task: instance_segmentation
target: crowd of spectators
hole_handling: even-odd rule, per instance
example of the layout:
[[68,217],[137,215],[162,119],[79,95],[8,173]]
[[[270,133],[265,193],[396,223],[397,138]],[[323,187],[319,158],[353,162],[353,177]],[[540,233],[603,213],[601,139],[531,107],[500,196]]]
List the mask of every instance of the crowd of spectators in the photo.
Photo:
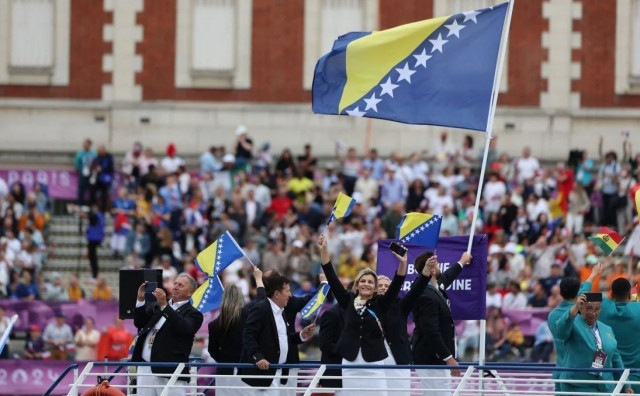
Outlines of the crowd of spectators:
[[[109,237],[99,233],[98,246],[106,237],[113,257],[122,257],[125,266],[136,268],[161,268],[166,289],[170,289],[177,274],[185,270],[201,282],[203,278],[192,262],[199,252],[227,230],[242,246],[251,262],[265,270],[274,270],[291,279],[294,294],[314,290],[313,280],[321,265],[314,241],[320,231],[329,234],[329,248],[339,276],[347,283],[363,268],[376,268],[377,240],[394,237],[396,227],[404,213],[414,211],[442,215],[441,236],[469,234],[474,215],[477,219],[475,232],[487,234],[489,242],[487,306],[492,324],[488,334],[496,359],[512,351],[521,353],[518,323],[506,323],[500,311],[527,308],[552,308],[561,302],[558,285],[562,276],[575,275],[585,280],[599,257],[595,246],[585,238],[602,225],[631,236],[626,241],[624,260],[612,259],[607,273],[593,284],[594,291],[607,291],[612,280],[626,276],[635,286],[640,280],[640,270],[635,258],[640,252],[640,230],[634,217],[633,191],[638,188],[640,155],[632,156],[631,143],[625,139],[621,159],[615,151],[603,153],[601,140],[597,158],[584,151],[572,152],[567,161],[544,167],[527,146],[522,148],[522,154],[514,158],[499,151],[497,137],[491,141],[479,213],[474,211],[482,151],[468,134],[458,147],[445,130],[425,150],[407,154],[396,152],[382,159],[374,147],[362,154],[337,142],[335,157],[320,162],[309,144],[296,156],[287,148],[278,155],[272,153],[268,142],[257,145],[243,125],[237,128],[234,147],[212,146],[199,157],[199,169],[188,169],[175,144],[169,145],[163,158],[137,142],[118,165],[103,145],[94,152],[88,139],[75,157],[79,183],[77,205],[93,204],[89,217],[93,224],[104,229],[104,217],[111,216],[115,229]],[[46,197],[39,188],[28,194],[17,184],[0,196],[2,203],[2,247],[0,251],[0,288],[5,297],[37,299],[44,289],[29,285],[46,257],[42,232],[46,222]],[[251,266],[247,260],[231,265],[223,274],[223,283],[238,285],[248,300],[252,289],[247,274]],[[339,191],[354,197],[356,206],[349,218],[324,226]],[[46,298],[65,295],[54,277],[46,287]],[[478,331],[475,323],[467,323],[466,338]],[[520,342],[538,345],[544,343],[544,328],[539,339]],[[110,298],[110,293],[97,289],[93,298]],[[79,296],[69,290],[66,297],[72,300]],[[120,185],[114,183],[118,172],[122,176]],[[94,275],[99,278],[97,260]]]

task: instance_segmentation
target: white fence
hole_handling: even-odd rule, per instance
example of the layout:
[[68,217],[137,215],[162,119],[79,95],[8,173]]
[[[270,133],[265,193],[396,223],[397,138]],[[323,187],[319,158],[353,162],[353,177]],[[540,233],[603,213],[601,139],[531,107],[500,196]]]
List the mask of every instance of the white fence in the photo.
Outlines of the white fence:
[[[603,395],[623,395],[623,388],[627,386],[640,387],[640,381],[629,381],[630,373],[639,374],[640,369],[604,369],[598,371],[622,373],[619,381],[604,381],[596,379],[590,380],[561,380],[552,378],[552,372],[593,372],[593,369],[561,369],[551,365],[529,364],[492,364],[484,366],[464,364],[458,367],[462,375],[451,377],[442,375],[433,377],[429,376],[435,369],[441,374],[444,366],[376,366],[388,373],[383,377],[375,377],[376,380],[392,380],[385,389],[389,395],[426,395],[432,392],[448,392],[451,396],[476,395]],[[215,367],[240,368],[255,367],[247,364],[228,364],[180,363],[171,376],[167,375],[167,384],[163,389],[162,395],[166,395],[169,389],[186,388],[186,395],[212,395],[221,393],[214,390],[254,390],[267,388],[251,387],[241,382],[239,375],[223,375],[214,373]],[[77,396],[96,384],[98,376],[111,379],[111,385],[120,389],[128,395],[136,395],[137,389],[156,386],[141,386],[136,384],[137,377],[150,374],[136,374],[137,368],[144,366],[175,366],[167,363],[121,363],[93,362],[87,364],[81,373],[74,372],[75,380],[67,394],[73,396]],[[290,369],[289,374],[279,377],[288,379],[287,384],[279,387],[307,396],[319,393],[325,394],[340,391],[347,395],[374,395],[381,393],[371,389],[355,388],[323,388],[319,386],[320,378],[360,379],[364,380],[373,378],[366,376],[351,376],[331,377],[324,376],[326,369],[349,368],[368,368],[372,366],[356,366],[322,365],[317,362],[295,365],[272,365],[273,368]],[[608,384],[611,390],[598,392],[554,391],[555,385],[563,383],[578,384],[598,384],[604,389],[603,385]],[[179,380],[185,367],[189,367],[189,382]],[[428,379],[437,384],[437,388],[431,386],[427,389],[423,386],[422,379]],[[392,375],[391,370],[402,371],[403,376]],[[264,378],[264,376],[255,376],[243,375],[244,378]],[[50,390],[45,396],[56,394]]]

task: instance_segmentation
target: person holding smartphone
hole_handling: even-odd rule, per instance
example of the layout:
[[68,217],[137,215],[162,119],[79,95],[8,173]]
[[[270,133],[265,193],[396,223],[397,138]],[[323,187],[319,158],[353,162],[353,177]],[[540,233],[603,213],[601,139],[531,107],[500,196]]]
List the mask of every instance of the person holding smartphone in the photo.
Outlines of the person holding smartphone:
[[[617,348],[618,344],[612,328],[599,321],[602,299],[602,293],[583,293],[578,298],[575,304],[557,320],[558,338],[563,341],[565,353],[565,366],[571,368],[590,368],[594,371],[560,372],[560,378],[563,382],[563,391],[569,392],[613,393],[616,383],[593,383],[574,382],[578,380],[585,380],[618,381],[622,372],[617,373],[597,371],[598,369],[617,368],[625,368]],[[623,393],[633,393],[631,386],[625,384]]]
[[[436,256],[432,256],[414,281],[409,292],[402,298],[397,298],[382,319],[382,323],[385,336],[388,356],[385,360],[385,365],[408,365],[412,363],[412,354],[407,331],[407,320],[409,315],[431,279],[431,268],[437,264]],[[411,369],[392,369],[385,372],[387,377],[395,377],[399,379],[387,379],[387,388],[397,388],[406,390],[392,393],[393,395],[404,396],[410,396],[410,383]],[[378,295],[386,295],[392,280],[381,274],[378,278]],[[406,256],[407,252],[406,248],[394,242],[390,246],[391,250],[401,256]]]
[[[364,365],[369,367],[362,369],[343,368],[343,389],[351,388],[367,390],[367,394],[386,396],[387,383],[385,377],[388,371],[381,368],[388,356],[381,319],[386,315],[396,299],[406,276],[407,260],[407,255],[401,256],[394,252],[398,262],[398,267],[393,279],[385,295],[378,295],[378,276],[372,269],[364,269],[359,272],[351,291],[346,291],[334,270],[331,260],[331,254],[328,249],[328,239],[323,233],[317,240],[321,256],[322,267],[337,302],[344,310],[344,327],[336,346],[338,354],[342,357],[342,365]],[[354,376],[366,378],[353,378]]]
[[[465,251],[457,262],[441,274],[437,260],[437,256],[430,252],[424,252],[417,257],[414,264],[416,271],[423,272],[427,267],[431,275],[428,286],[421,295],[413,311],[415,325],[413,343],[413,356],[414,364],[421,365],[442,365],[443,369],[431,370],[416,370],[421,377],[425,395],[450,396],[452,391],[434,391],[431,389],[450,389],[450,382],[441,378],[450,376],[450,370],[443,366],[457,366],[455,342],[455,325],[451,314],[450,303],[446,290],[471,261],[473,257]],[[454,375],[459,375],[459,370],[455,369],[451,371]]]

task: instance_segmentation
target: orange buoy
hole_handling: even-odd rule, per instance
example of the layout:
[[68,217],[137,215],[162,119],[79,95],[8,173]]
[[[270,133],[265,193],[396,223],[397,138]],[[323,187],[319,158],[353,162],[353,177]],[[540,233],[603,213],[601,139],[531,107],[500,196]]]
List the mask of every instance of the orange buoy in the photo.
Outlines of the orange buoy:
[[82,396],[125,396],[125,394],[118,389],[110,386],[108,381],[104,380],[100,384],[93,387],[82,393]]

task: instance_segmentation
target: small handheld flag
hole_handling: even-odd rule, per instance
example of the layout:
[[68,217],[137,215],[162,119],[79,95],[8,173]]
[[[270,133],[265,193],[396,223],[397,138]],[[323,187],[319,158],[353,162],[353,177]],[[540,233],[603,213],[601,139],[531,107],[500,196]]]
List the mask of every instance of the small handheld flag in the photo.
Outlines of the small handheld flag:
[[588,238],[588,239],[596,244],[603,251],[605,255],[611,255],[615,250],[622,242],[624,238],[614,231],[606,227],[600,227],[596,235]]
[[208,247],[198,254],[195,263],[199,270],[210,276],[216,276],[232,263],[236,260],[245,256],[244,252],[237,243],[228,231],[227,231]]
[[305,305],[301,311],[302,319],[309,319],[313,315],[318,313],[326,299],[328,293],[330,288],[328,282],[322,282],[320,288],[317,292],[315,296]]
[[436,248],[439,236],[442,218],[441,216],[436,215],[412,212],[404,215],[396,229],[396,239],[406,243],[411,243],[431,248]]
[[196,290],[192,296],[192,305],[202,313],[206,313],[220,307],[224,290],[224,289],[218,276],[211,277],[208,277],[206,281]]
[[331,222],[340,218],[347,217],[350,215],[355,205],[355,200],[343,193],[339,193],[335,203],[328,221],[327,225],[331,223]]

